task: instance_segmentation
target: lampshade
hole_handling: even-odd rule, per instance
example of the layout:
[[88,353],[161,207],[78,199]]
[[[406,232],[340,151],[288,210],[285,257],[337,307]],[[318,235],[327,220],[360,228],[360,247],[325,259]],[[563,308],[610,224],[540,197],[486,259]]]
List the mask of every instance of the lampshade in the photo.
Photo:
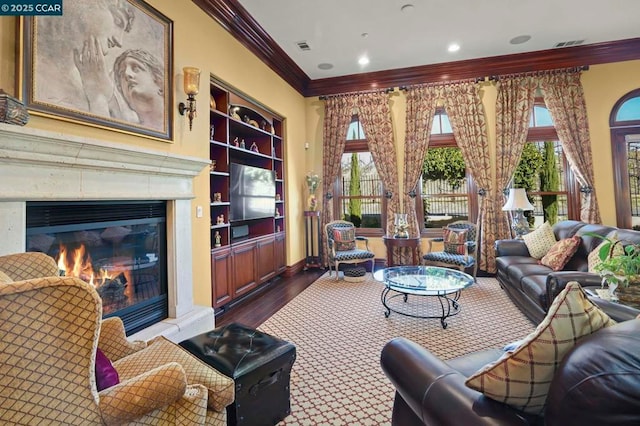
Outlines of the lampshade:
[[199,93],[199,89],[200,69],[193,67],[183,67],[184,79],[184,90],[187,95],[195,95]]
[[534,206],[530,203],[527,197],[526,192],[524,188],[511,188],[509,192],[509,196],[507,201],[502,208],[503,211],[515,211],[517,210],[530,211],[534,210]]

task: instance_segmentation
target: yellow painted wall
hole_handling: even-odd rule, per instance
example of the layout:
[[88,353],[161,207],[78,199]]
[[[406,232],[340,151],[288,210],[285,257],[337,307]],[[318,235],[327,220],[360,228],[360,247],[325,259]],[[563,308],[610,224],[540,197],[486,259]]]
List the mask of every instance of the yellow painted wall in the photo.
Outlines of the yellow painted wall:
[[[595,186],[603,223],[616,226],[616,215],[614,193],[615,189],[612,170],[609,125],[609,116],[616,101],[631,90],[640,88],[640,60],[590,66],[582,75],[582,80],[587,108],[592,151],[594,160]],[[314,155],[313,164],[316,170],[322,171],[322,122],[324,118],[322,103],[318,98],[307,99],[307,140],[311,142]],[[402,186],[404,169],[405,113],[406,102],[404,92],[397,90],[390,95],[390,101],[399,168],[398,179]],[[481,87],[480,95],[485,109],[492,168],[495,168],[496,123],[495,106],[497,91],[495,84],[486,81]],[[380,238],[370,238],[370,246],[378,258],[386,258],[386,250]],[[423,239],[423,249],[427,248]]]
[[[306,121],[305,99],[258,59],[191,1],[159,0],[147,0],[147,2],[173,21],[174,45],[174,95],[176,105],[186,98],[182,89],[182,66],[194,66],[201,69],[200,93],[196,97],[201,112],[193,124],[193,130],[189,131],[186,119],[175,111],[173,143],[154,140],[33,115],[26,126],[126,144],[183,155],[205,158],[209,157],[208,88],[208,76],[212,74],[261,102],[285,118],[284,136],[286,143],[285,198],[287,202],[286,219],[287,243],[287,264],[291,265],[304,258],[303,222],[300,218],[303,207],[300,197],[299,187],[305,173],[306,154],[304,148]],[[194,181],[196,198],[192,201],[193,223],[193,270],[195,303],[211,306],[209,207],[208,169],[204,169]],[[11,17],[0,17],[0,88],[4,88],[8,93],[15,94],[16,78],[14,70],[16,61],[16,19]],[[204,208],[204,218],[196,218],[195,211],[198,204]]]
[[[170,0],[147,0],[150,4],[174,21],[174,94],[176,104],[185,98],[181,86],[181,70],[183,66],[195,66],[202,69],[201,90],[196,99],[201,107],[208,104],[207,75],[211,73],[264,104],[285,118],[286,162],[285,179],[287,250],[287,264],[292,265],[304,258],[304,249],[302,212],[304,208],[304,175],[311,170],[322,175],[322,124],[324,103],[317,98],[303,98],[192,2],[177,2]],[[624,62],[592,66],[582,77],[586,100],[595,166],[596,187],[604,224],[615,225],[614,184],[612,174],[608,119],[613,104],[626,93],[640,86],[640,61]],[[190,133],[183,117],[176,114],[174,125],[175,138],[172,144],[33,115],[27,126],[122,143],[179,154],[208,158],[208,123],[206,112],[201,112]],[[196,303],[208,305],[211,299],[209,262],[208,173],[205,169],[194,181],[196,197],[192,202],[193,220],[194,291]],[[0,87],[14,95],[16,85],[15,66],[16,39],[15,35],[16,19],[11,17],[0,17]],[[390,96],[399,167],[399,178],[402,183],[405,122],[405,98],[403,92],[397,91]],[[484,83],[482,97],[487,114],[487,121],[493,164],[495,164],[495,106],[496,90],[492,83]],[[371,243],[378,258],[385,258],[385,250],[380,239],[372,239]],[[195,218],[196,205],[204,206],[204,218]],[[305,150],[305,142],[309,142],[309,148]]]

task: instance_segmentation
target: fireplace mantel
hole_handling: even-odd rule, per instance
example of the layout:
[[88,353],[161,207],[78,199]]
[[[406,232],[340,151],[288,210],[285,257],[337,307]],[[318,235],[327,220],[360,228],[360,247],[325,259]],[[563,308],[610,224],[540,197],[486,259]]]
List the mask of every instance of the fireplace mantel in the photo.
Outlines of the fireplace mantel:
[[177,341],[205,331],[213,327],[213,308],[193,305],[193,297],[191,199],[194,198],[193,179],[211,162],[207,159],[178,155],[171,153],[37,129],[0,124],[0,242],[0,255],[25,251],[26,213],[26,201],[67,200],[164,200],[168,202],[167,221],[168,281],[170,318],[131,337],[145,339],[161,334]]

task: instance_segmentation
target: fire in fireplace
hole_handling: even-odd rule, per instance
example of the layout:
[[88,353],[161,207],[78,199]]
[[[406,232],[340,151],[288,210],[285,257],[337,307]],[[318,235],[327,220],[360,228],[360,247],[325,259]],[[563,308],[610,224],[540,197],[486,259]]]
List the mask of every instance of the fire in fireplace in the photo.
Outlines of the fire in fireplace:
[[129,202],[118,201],[114,202],[27,202],[27,250],[46,252],[57,261],[61,274],[77,277],[93,285],[100,296],[103,304],[103,317],[118,316],[122,318],[128,335],[134,333],[168,317],[166,259],[166,203],[158,201]]

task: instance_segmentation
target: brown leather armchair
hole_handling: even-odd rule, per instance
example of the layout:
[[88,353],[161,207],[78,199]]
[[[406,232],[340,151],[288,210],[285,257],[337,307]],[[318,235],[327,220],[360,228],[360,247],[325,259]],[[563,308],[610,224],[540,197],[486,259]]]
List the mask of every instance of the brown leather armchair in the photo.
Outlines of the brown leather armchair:
[[640,425],[640,318],[602,329],[583,339],[565,356],[553,379],[547,398],[544,416],[533,416],[491,399],[465,385],[466,378],[486,364],[495,360],[503,353],[498,349],[474,353],[446,361],[441,360],[424,348],[404,338],[397,338],[388,342],[382,350],[381,359],[382,368],[396,388],[396,393],[391,424],[398,426],[431,425],[564,425]]

